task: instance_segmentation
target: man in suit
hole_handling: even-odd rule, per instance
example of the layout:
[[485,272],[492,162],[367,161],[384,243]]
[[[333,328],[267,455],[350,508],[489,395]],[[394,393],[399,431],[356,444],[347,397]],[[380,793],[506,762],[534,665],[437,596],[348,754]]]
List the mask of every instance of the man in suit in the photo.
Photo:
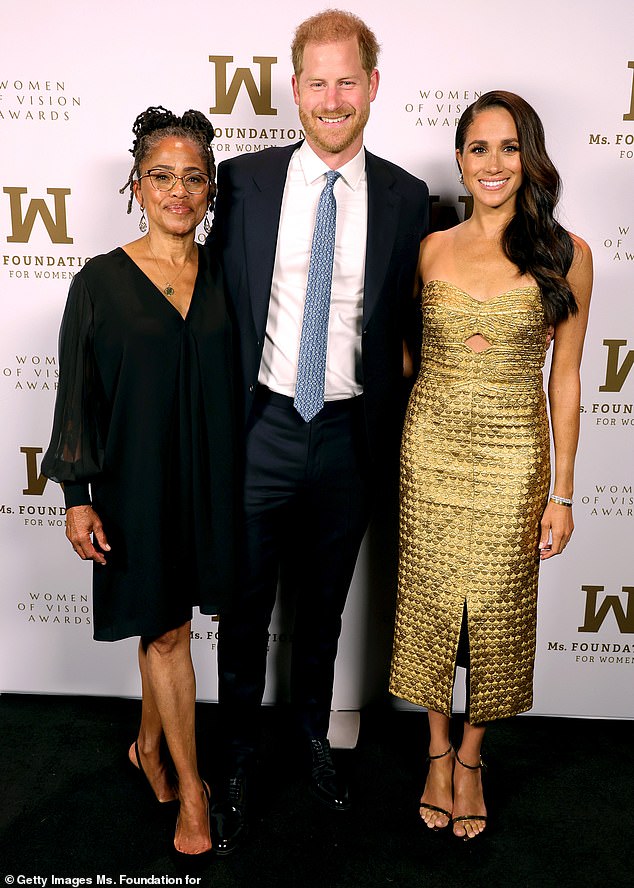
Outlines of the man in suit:
[[246,430],[244,509],[243,579],[234,609],[221,617],[218,642],[219,696],[228,736],[228,797],[214,808],[216,852],[226,854],[235,849],[246,829],[246,789],[257,745],[258,714],[264,689],[269,626],[279,576],[294,587],[296,602],[291,669],[291,691],[311,763],[311,788],[319,800],[336,811],[349,808],[348,788],[334,766],[327,737],[341,616],[375,495],[386,477],[395,478],[402,419],[402,343],[405,309],[411,298],[420,241],[426,232],[429,196],[425,184],[396,166],[365,151],[362,136],[379,84],[376,37],[359,18],[331,9],[299,25],[293,44],[293,94],[306,137],[302,143],[230,159],[220,165],[212,242],[220,252],[228,292],[235,314],[242,370],[244,419]]

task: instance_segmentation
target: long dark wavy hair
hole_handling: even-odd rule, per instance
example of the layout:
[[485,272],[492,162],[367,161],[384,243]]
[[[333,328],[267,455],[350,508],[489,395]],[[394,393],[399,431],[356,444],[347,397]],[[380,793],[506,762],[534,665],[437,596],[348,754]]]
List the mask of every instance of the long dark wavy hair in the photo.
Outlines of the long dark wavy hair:
[[201,157],[205,160],[209,179],[209,204],[212,209],[216,192],[216,171],[214,155],[210,145],[215,135],[213,125],[202,112],[189,109],[180,117],[161,106],[150,107],[136,117],[132,129],[135,138],[130,152],[135,159],[127,181],[120,190],[121,194],[130,189],[127,213],[131,212],[133,200],[133,184],[135,176],[140,178],[143,161],[163,138],[176,137],[187,139],[195,144],[200,149]]
[[511,92],[498,90],[485,93],[464,111],[457,126],[455,143],[459,153],[463,153],[469,127],[480,112],[493,107],[501,107],[510,113],[515,123],[519,141],[523,181],[517,195],[515,212],[502,233],[502,246],[505,254],[517,267],[521,274],[530,274],[539,286],[546,319],[554,324],[578,312],[578,307],[574,295],[566,278],[574,256],[574,245],[570,234],[554,219],[554,210],[560,195],[561,179],[546,150],[543,126],[535,110],[521,97]]

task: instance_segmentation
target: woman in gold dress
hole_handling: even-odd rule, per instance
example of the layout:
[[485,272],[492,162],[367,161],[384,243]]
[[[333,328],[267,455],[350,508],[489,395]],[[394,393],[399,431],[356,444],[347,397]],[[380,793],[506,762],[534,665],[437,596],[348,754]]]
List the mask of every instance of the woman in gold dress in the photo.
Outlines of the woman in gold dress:
[[[422,287],[423,335],[420,371],[409,402],[402,446],[399,593],[390,689],[394,694],[427,708],[430,728],[429,771],[420,804],[421,817],[432,830],[451,826],[455,835],[468,840],[485,830],[486,815],[481,778],[481,746],[487,722],[531,709],[536,622],[537,581],[540,561],[562,553],[573,532],[572,505],[574,462],[578,439],[580,399],[579,371],[592,283],[592,256],[586,242],[564,230],[552,217],[561,181],[546,152],[542,123],[530,105],[511,92],[487,92],[465,111],[456,130],[456,156],[464,185],[473,197],[473,215],[455,228],[430,235],[421,246],[419,270]],[[455,751],[449,739],[453,683],[460,639],[468,657],[467,708],[462,741]],[[555,331],[548,391],[555,459],[550,498],[550,437],[542,375],[550,326]]]

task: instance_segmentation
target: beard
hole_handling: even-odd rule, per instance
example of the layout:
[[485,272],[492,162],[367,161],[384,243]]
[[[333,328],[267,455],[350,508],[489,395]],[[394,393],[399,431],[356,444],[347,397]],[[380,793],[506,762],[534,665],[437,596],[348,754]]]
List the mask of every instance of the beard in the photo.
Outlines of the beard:
[[[308,141],[327,153],[338,154],[346,150],[362,134],[369,117],[369,103],[364,107],[358,110],[349,105],[344,105],[325,114],[319,109],[307,111],[300,106],[298,114]],[[329,131],[318,118],[335,118],[348,115],[346,122],[342,127]]]

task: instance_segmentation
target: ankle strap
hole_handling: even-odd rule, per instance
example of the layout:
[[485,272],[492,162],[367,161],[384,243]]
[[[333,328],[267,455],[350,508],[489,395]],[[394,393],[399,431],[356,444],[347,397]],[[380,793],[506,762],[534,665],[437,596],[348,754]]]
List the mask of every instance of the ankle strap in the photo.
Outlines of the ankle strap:
[[428,755],[427,760],[428,761],[440,759],[450,754],[453,750],[453,746],[451,744],[448,749],[444,753],[437,755]]
[[477,770],[485,768],[485,765],[481,758],[479,759],[479,763],[475,765],[471,765],[467,764],[461,760],[457,752],[456,753],[456,759],[459,764],[463,767],[469,770]]

